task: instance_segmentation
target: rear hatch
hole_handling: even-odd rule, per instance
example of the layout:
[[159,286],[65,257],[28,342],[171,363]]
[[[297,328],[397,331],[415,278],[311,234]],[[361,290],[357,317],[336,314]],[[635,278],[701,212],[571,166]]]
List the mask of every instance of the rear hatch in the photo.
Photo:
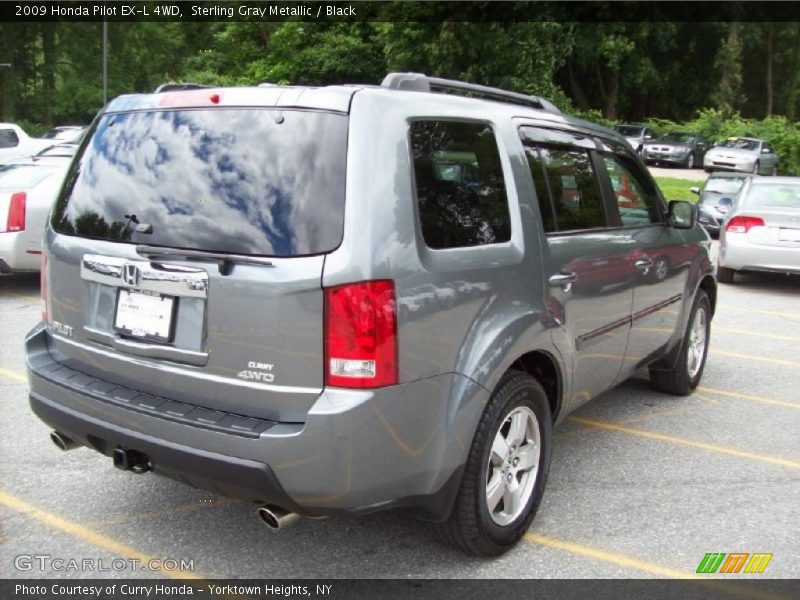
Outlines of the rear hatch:
[[144,393],[218,411],[286,422],[301,422],[323,387],[323,296],[321,280],[325,255],[342,243],[348,116],[334,112],[266,108],[205,107],[145,110],[107,114],[99,118],[71,170],[54,210],[48,248],[48,303],[52,354],[67,366],[97,378]]

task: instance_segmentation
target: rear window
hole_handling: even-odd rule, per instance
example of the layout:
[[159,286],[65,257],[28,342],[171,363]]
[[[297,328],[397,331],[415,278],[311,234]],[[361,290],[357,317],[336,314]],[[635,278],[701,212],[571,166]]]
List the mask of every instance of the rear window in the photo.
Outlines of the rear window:
[[796,185],[786,184],[758,184],[751,187],[744,202],[745,206],[754,208],[759,207],[786,208],[800,209],[800,184]]
[[58,232],[99,239],[248,255],[289,256],[316,254],[333,250],[341,243],[344,217],[347,117],[339,114],[265,109],[226,109],[219,108],[110,114],[101,118],[83,152],[74,165],[53,214],[53,227]]

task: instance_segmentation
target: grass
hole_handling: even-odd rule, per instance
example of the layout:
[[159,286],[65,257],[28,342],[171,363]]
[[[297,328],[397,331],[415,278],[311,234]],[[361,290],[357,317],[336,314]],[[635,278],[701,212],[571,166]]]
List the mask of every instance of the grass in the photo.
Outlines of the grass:
[[692,180],[668,177],[656,176],[655,179],[664,196],[665,200],[686,200],[692,202],[698,201],[698,196],[690,192],[689,188],[694,186],[701,187],[703,184],[703,180]]

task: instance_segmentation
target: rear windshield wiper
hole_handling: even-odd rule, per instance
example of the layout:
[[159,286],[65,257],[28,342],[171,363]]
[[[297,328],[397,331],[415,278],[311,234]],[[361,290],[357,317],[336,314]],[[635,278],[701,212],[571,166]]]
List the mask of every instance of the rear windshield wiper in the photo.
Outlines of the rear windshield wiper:
[[229,275],[234,264],[251,264],[269,267],[274,266],[271,260],[261,257],[230,254],[208,251],[191,250],[156,246],[142,245],[136,246],[136,252],[140,255],[152,259],[159,256],[179,257],[191,260],[208,260],[218,262],[219,273],[224,276]]

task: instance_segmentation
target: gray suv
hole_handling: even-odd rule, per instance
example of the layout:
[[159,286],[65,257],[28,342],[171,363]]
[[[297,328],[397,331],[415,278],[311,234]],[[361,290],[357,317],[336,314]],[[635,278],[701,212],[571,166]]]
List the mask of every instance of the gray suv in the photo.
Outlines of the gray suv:
[[200,488],[257,502],[259,516],[274,529],[297,515],[323,516],[402,508],[435,524],[443,539],[470,554],[497,555],[512,547],[528,528],[545,490],[555,424],[586,401],[648,367],[654,388],[682,396],[694,390],[703,372],[716,293],[707,235],[696,223],[692,204],[665,201],[641,161],[619,135],[601,127],[568,117],[540,98],[416,74],[389,74],[381,86],[203,88],[184,85],[115,99],[98,115],[80,148],[51,214],[42,273],[43,321],[26,336],[31,408],[52,430],[51,438],[62,450],[85,446],[112,458],[116,467],[138,473],[152,471]]

